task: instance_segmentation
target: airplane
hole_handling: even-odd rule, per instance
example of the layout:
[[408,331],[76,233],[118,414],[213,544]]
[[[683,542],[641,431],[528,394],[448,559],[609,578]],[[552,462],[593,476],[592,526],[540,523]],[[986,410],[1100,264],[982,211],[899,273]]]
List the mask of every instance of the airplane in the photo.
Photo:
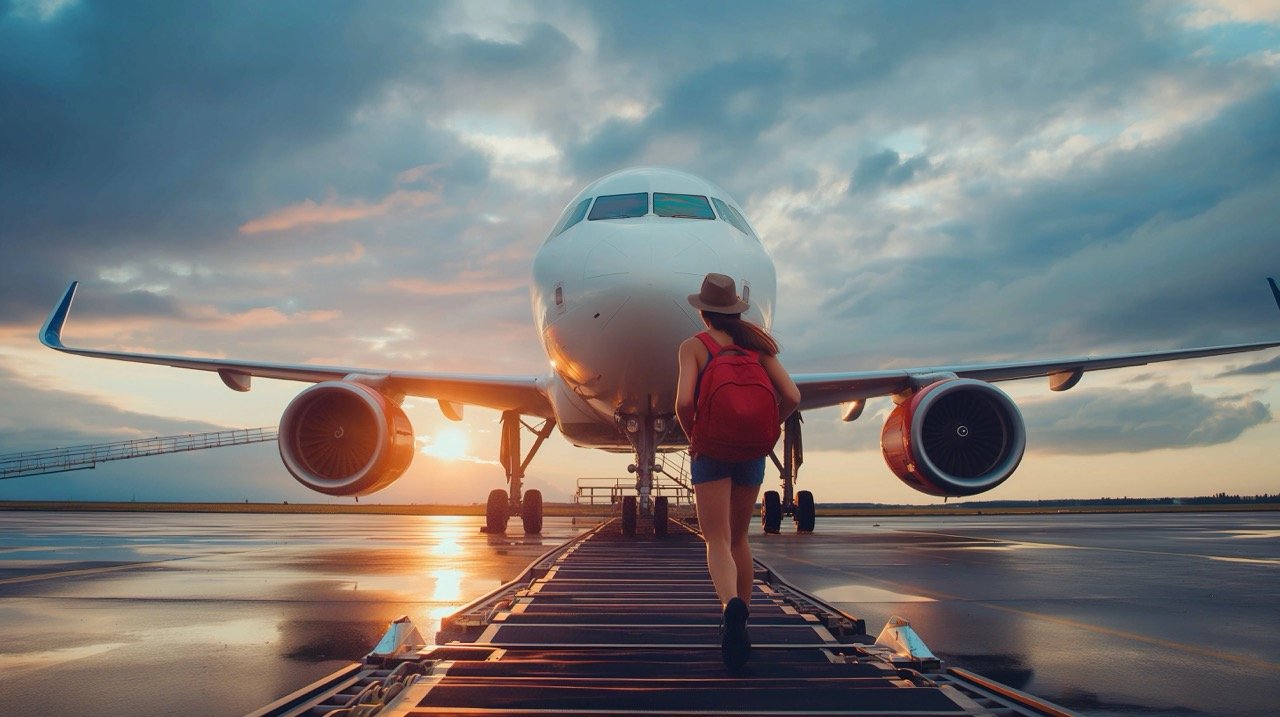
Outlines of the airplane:
[[[655,530],[665,530],[668,508],[663,495],[651,501],[657,454],[685,450],[689,444],[674,416],[678,345],[703,327],[699,314],[686,300],[710,271],[733,276],[750,307],[744,318],[770,328],[776,300],[775,266],[741,206],[719,186],[692,174],[665,168],[632,168],[612,173],[586,186],[568,204],[534,256],[530,294],[533,316],[551,370],[527,375],[481,375],[217,359],[66,347],[61,336],[79,282],[72,282],[40,330],[39,339],[47,347],[70,354],[215,372],[230,390],[249,391],[253,377],[312,383],[284,408],[277,442],[284,467],[302,484],[325,495],[358,497],[385,488],[405,472],[415,452],[414,434],[400,403],[409,395],[435,399],[446,418],[459,422],[466,404],[501,411],[500,459],[509,488],[491,491],[486,508],[486,530],[503,532],[513,511],[519,512],[526,532],[541,531],[543,498],[538,490],[521,490],[526,467],[555,428],[575,446],[633,454],[637,494],[622,500],[623,530],[633,535],[638,515],[654,517]],[[1078,384],[1085,372],[1280,347],[1275,341],[1174,350],[1003,363],[963,364],[848,372],[792,374],[803,399],[783,428],[782,457],[772,454],[783,492],[767,491],[761,500],[764,531],[778,532],[782,514],[791,515],[801,533],[814,530],[814,503],[810,491],[792,492],[803,459],[800,412],[841,405],[843,421],[858,419],[868,398],[890,395],[896,404],[881,430],[882,453],[892,473],[913,489],[934,496],[970,496],[994,489],[1012,475],[1024,455],[1026,430],[1018,407],[994,382],[1047,376],[1051,391],[1066,391]],[[534,441],[526,455],[521,448],[522,431],[533,433]],[[1268,279],[1279,308],[1280,289]]]

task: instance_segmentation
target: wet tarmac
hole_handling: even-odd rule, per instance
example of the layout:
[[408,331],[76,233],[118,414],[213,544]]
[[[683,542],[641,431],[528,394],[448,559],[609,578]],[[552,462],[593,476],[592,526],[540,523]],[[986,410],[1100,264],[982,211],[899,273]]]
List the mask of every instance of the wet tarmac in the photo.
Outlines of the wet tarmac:
[[0,713],[42,715],[242,715],[326,675],[367,653],[395,617],[408,614],[426,635],[433,636],[442,616],[519,575],[531,561],[591,525],[548,518],[542,536],[488,536],[478,531],[484,518],[341,515],[264,515],[49,513],[0,513]]
[[[407,613],[431,637],[442,615],[519,574],[530,561],[591,524],[548,518],[542,536],[523,536],[515,522],[507,536],[485,536],[478,517],[49,513],[0,512],[0,701],[6,714],[89,715],[239,715],[330,673],[370,649],[391,619]],[[1280,694],[1280,513],[1147,515],[820,519],[814,535],[754,536],[757,555],[793,583],[864,619],[873,634],[893,614],[910,618],[933,651],[953,665],[969,668],[1089,715],[1272,715]]]
[[805,589],[866,620],[868,633],[876,634],[891,614],[909,618],[933,651],[950,665],[973,670],[1087,715],[1280,715],[1280,529],[1279,513],[990,516],[897,519],[893,518],[821,519],[816,534],[761,536],[754,541],[756,556]]

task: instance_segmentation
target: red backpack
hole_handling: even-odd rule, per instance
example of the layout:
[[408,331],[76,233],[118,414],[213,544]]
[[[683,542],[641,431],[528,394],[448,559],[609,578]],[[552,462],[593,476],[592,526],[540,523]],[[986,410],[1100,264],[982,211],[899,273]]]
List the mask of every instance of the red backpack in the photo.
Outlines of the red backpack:
[[780,422],[776,394],[772,381],[755,352],[732,344],[720,347],[707,331],[697,335],[709,351],[710,359],[700,374],[695,390],[695,410],[690,447],[691,454],[731,462],[751,460],[769,455],[780,435]]

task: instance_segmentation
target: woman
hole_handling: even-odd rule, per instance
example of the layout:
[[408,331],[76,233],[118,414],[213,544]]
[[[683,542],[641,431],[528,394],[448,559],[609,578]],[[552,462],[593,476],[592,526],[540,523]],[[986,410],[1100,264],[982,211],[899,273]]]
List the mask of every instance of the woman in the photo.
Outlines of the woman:
[[[692,455],[691,474],[699,523],[706,545],[708,569],[723,609],[722,656],[726,665],[736,668],[745,663],[751,651],[746,624],[755,569],[748,541],[748,532],[764,475],[765,457],[741,462],[723,462],[704,455]],[[689,303],[700,311],[709,336],[717,346],[735,345],[755,352],[773,384],[779,402],[779,419],[784,420],[799,406],[799,391],[776,357],[779,347],[766,330],[740,318],[749,305],[737,295],[733,278],[712,272],[705,277],[700,293],[689,296]],[[695,410],[695,388],[712,354],[699,335],[685,340],[679,348],[679,375],[676,400],[677,417],[686,434],[692,436]]]

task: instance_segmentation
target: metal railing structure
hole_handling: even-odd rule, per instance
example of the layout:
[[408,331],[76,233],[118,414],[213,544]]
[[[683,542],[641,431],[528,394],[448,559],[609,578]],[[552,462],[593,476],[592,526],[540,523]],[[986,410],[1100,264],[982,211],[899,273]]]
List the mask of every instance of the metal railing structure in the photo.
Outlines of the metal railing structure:
[[[663,470],[654,472],[652,492],[653,497],[666,496],[673,505],[693,505],[693,492],[688,473],[688,454],[685,450],[669,454],[661,453],[657,457]],[[612,505],[620,503],[623,496],[637,494],[634,477],[584,477],[577,480],[577,487],[573,499],[574,504],[591,505]]]
[[0,479],[90,469],[103,462],[171,453],[272,441],[277,439],[277,430],[274,426],[265,428],[237,429],[194,434],[156,437],[15,453],[0,455]]

